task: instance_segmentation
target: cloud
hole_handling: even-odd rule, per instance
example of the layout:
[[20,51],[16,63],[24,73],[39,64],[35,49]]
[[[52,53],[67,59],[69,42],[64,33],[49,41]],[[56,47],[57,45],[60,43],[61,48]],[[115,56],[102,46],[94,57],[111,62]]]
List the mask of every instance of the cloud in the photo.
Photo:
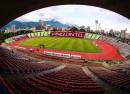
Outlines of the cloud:
[[96,7],[83,5],[62,5],[58,6],[54,6],[41,9],[31,12],[20,17],[15,20],[22,21],[39,21],[40,19],[45,20],[49,20],[54,19],[59,21],[63,23],[68,23],[75,24],[80,26],[83,25],[87,26],[91,26],[91,28],[95,28],[95,20],[99,20],[99,24],[100,23],[102,28],[105,29],[105,28],[110,29],[112,28],[117,30],[122,29],[128,28],[128,30],[130,30],[129,25],[130,27],[130,20],[122,16],[121,15],[106,9]]

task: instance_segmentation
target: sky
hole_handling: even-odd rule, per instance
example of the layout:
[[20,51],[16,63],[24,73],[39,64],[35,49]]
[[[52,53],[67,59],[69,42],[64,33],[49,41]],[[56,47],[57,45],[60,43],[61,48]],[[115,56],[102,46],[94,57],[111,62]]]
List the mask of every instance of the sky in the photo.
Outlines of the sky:
[[101,28],[107,30],[105,31],[112,29],[116,30],[125,29],[127,28],[127,32],[130,33],[130,20],[127,18],[123,16],[112,11],[97,7],[84,5],[58,5],[60,6],[55,6],[44,8],[34,11],[31,12],[24,15],[20,17],[15,19],[15,20],[25,22],[31,21],[38,22],[40,20],[45,20],[43,21],[50,20],[56,20],[62,22],[60,23],[69,24],[74,24],[80,26],[84,25],[85,26],[89,26],[93,29],[97,28],[96,27],[95,22],[96,19],[101,24]]

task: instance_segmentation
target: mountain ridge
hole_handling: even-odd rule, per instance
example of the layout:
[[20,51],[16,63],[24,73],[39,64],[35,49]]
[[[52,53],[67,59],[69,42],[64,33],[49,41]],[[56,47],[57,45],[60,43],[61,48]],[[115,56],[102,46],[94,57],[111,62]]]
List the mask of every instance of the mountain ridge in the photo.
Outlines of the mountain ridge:
[[[25,22],[19,21],[13,20],[15,21],[12,21],[3,27],[2,26],[1,30],[5,30],[7,28],[11,28],[12,24],[13,26],[14,24],[16,29],[22,28],[22,29],[36,27],[38,24],[38,22],[33,22],[29,21],[31,22]],[[48,25],[61,28],[68,27],[71,25],[64,24],[58,21],[54,20],[47,20],[49,21],[44,21],[44,24],[47,25]]]

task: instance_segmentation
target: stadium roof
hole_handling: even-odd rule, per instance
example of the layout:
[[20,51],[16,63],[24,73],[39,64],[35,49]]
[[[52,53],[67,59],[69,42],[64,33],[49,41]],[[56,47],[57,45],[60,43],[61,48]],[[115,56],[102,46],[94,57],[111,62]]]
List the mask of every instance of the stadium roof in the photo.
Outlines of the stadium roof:
[[96,6],[111,10],[116,12],[120,14],[126,16],[124,17],[130,18],[130,5],[129,7],[130,1],[128,0],[1,0],[0,7],[0,13],[1,11],[0,20],[1,20],[0,23],[0,27],[4,26],[6,24],[12,20],[18,17],[31,11],[46,7],[57,5],[70,4],[78,4],[89,5]]

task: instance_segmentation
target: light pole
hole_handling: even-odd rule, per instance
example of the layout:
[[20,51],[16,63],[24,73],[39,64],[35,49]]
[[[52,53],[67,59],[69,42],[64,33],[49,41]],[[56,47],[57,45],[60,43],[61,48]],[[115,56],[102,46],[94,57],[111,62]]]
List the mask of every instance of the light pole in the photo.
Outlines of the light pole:
[[96,28],[96,32],[97,30],[98,24],[98,20],[95,20]]

